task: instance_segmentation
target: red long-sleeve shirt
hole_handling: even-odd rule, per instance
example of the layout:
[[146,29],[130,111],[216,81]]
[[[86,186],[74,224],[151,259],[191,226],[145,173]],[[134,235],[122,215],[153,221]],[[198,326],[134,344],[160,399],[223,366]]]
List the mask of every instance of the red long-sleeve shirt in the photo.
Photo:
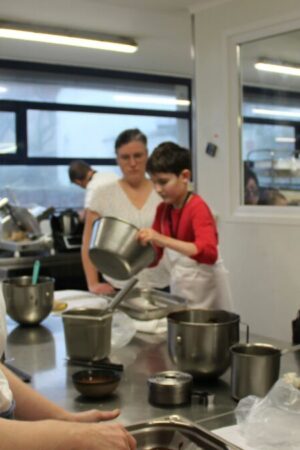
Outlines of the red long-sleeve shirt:
[[[196,194],[192,194],[192,196],[182,209],[174,208],[164,202],[158,205],[154,222],[151,228],[162,234],[173,237],[176,239],[188,242],[192,242],[198,249],[197,255],[190,257],[200,263],[212,265],[216,262],[218,255],[217,244],[218,246],[218,235],[214,219],[208,206],[200,196]],[[163,252],[163,248],[157,247],[157,263],[162,256]]]

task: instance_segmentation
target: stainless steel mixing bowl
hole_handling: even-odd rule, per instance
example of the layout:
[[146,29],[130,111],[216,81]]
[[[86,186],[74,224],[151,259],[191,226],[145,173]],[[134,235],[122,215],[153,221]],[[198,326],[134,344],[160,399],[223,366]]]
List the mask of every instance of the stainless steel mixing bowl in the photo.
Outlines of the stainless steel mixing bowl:
[[100,272],[117,279],[126,280],[132,277],[141,270],[149,266],[155,258],[155,251],[151,244],[143,246],[137,239],[138,228],[131,224],[121,219],[110,217],[104,217],[94,222],[92,235],[90,243],[89,252],[90,259]]
[[54,279],[49,277],[39,277],[37,285],[32,285],[32,278],[29,276],[21,276],[19,277],[14,277],[4,280],[2,286],[7,312],[10,317],[17,322],[24,325],[37,325],[49,315],[53,307],[54,293]]

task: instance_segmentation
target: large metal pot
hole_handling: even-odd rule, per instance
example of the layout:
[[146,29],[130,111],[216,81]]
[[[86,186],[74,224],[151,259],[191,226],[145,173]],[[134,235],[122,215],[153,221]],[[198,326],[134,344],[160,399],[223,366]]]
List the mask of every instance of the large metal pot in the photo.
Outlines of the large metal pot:
[[42,320],[48,316],[52,309],[54,296],[54,279],[49,277],[39,277],[37,284],[33,285],[32,282],[32,277],[26,276],[21,276],[3,280],[2,288],[8,315],[13,319],[21,324],[28,325],[38,325]]
[[226,371],[230,364],[230,347],[239,341],[239,327],[240,317],[236,314],[221,310],[190,309],[174,312],[168,315],[168,349],[171,358],[179,370],[191,373],[194,377],[209,378],[215,378],[220,376]]
[[89,255],[94,265],[103,273],[114,278],[121,280],[125,280],[130,278],[136,274],[141,270],[149,266],[155,257],[155,249],[149,244],[145,246],[141,245],[137,238],[137,234],[138,228],[131,224],[118,218],[108,217],[104,217],[95,221],[93,227],[89,250]]

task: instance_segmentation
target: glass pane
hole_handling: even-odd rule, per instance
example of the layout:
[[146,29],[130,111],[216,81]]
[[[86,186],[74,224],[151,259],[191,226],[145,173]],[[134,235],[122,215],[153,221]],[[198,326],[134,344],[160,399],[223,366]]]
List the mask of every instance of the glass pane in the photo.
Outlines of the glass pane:
[[[0,165],[0,177],[1,181],[0,192],[0,197],[7,197],[14,203],[24,206],[31,206],[35,204],[47,207],[67,207],[82,208],[84,200],[85,190],[71,183],[68,176],[68,166],[8,166]],[[113,172],[120,176],[119,168],[116,166],[92,166],[100,172]]]
[[124,107],[173,111],[188,111],[190,103],[188,96],[188,86],[184,83],[180,84],[149,82],[138,80],[127,80],[86,76],[63,74],[48,74],[43,72],[13,71],[1,68],[0,73],[0,99],[46,102],[87,105],[107,106],[119,108]]
[[[293,31],[245,43],[240,46],[240,64],[242,101],[241,106],[242,123],[241,132],[241,159],[243,163],[242,170],[244,181],[241,191],[242,203],[260,205],[300,205],[300,80],[299,76],[294,76],[300,63],[299,51],[300,31]],[[287,48],[289,53],[287,65],[284,52]]]
[[14,154],[17,152],[16,137],[16,120],[15,113],[13,112],[0,111],[0,154]]
[[157,117],[94,113],[29,110],[28,115],[28,156],[34,157],[100,158],[115,158],[114,143],[118,134],[126,128],[139,128],[148,136],[148,146],[150,151],[162,141],[172,140],[187,147],[189,143],[188,129],[188,119]]

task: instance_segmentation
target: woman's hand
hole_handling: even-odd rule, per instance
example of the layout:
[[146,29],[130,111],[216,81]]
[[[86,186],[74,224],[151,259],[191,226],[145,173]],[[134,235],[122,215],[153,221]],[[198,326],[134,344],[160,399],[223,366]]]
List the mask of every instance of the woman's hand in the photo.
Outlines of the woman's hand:
[[110,420],[114,419],[119,416],[121,410],[117,409],[110,411],[102,411],[94,409],[90,410],[81,412],[76,412],[74,413],[70,412],[66,418],[67,421],[82,422],[88,423],[93,422],[98,422]]
[[72,442],[76,443],[73,449],[98,450],[136,450],[136,441],[122,425],[117,423],[112,424],[91,424],[87,425],[79,424],[77,431],[75,428]]
[[164,247],[164,244],[165,236],[157,232],[151,228],[143,228],[138,231],[137,239],[141,242],[140,243],[143,245],[147,245],[149,242],[160,247]]
[[100,282],[89,285],[88,290],[89,288],[89,292],[100,295],[107,295],[115,293],[115,289],[108,283],[98,283]]

